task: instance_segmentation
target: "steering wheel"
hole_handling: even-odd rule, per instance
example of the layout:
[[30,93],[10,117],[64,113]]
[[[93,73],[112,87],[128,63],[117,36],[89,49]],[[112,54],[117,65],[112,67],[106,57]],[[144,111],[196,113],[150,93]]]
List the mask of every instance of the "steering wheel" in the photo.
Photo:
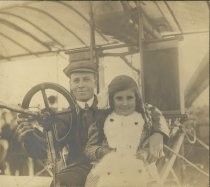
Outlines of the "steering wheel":
[[[64,141],[70,132],[72,128],[72,125],[76,123],[77,119],[77,107],[76,102],[73,96],[70,92],[60,85],[55,83],[46,82],[37,85],[31,88],[24,97],[22,103],[22,108],[27,109],[29,108],[31,102],[34,95],[38,93],[40,91],[44,102],[44,107],[45,108],[41,109],[40,114],[32,118],[32,121],[37,121],[39,125],[41,125],[43,129],[47,131],[53,129],[56,140],[61,143]],[[48,89],[50,89],[55,91],[59,93],[65,98],[68,103],[69,107],[67,109],[59,111],[51,108],[49,104],[49,103],[46,91]],[[60,128],[63,133],[59,132]]]

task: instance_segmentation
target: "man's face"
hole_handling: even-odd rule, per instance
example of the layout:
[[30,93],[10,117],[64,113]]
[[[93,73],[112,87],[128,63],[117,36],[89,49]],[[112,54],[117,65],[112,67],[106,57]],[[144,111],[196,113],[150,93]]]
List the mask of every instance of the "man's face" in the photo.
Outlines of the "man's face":
[[116,93],[115,93],[113,98],[114,104],[114,110],[117,114],[126,116],[134,112],[135,110],[136,104],[136,100],[134,91],[130,89],[126,90],[120,91]]
[[88,72],[84,72],[78,73],[80,72],[75,72],[70,75],[70,88],[74,95],[77,100],[80,101],[85,102],[92,98],[94,95],[94,90],[96,87],[96,79],[94,73]]

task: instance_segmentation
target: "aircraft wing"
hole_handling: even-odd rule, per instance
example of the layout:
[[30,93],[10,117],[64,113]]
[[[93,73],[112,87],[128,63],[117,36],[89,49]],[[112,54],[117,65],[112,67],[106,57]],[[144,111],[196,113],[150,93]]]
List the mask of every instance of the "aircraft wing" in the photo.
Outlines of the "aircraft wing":
[[[89,12],[90,10],[88,1],[1,1],[0,6],[0,62],[6,61],[10,61],[17,58],[30,56],[34,57],[62,51],[90,46],[90,19]],[[176,37],[185,34],[204,32],[208,32],[209,26],[208,14],[209,12],[207,1],[139,1],[139,5],[136,1],[92,1],[96,27],[95,36],[96,46],[107,45],[115,43],[130,43],[136,45],[138,40],[138,17],[140,12],[143,16],[143,24],[145,35],[145,41],[161,40],[172,37]]]

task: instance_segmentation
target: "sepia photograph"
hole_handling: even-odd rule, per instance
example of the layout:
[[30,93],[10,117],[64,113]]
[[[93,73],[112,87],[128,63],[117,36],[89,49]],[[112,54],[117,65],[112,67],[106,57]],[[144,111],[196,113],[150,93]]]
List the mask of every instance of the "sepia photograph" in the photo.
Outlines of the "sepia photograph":
[[0,7],[0,187],[209,187],[209,11],[210,5],[209,1],[87,1],[38,0],[23,1],[1,0]]

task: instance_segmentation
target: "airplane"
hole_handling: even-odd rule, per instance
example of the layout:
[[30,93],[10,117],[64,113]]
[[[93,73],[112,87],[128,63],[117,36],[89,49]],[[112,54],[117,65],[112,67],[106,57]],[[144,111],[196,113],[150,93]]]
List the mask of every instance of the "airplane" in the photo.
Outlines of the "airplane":
[[[100,64],[100,58],[109,57],[118,57],[138,75],[143,101],[153,104],[159,108],[168,119],[175,119],[185,117],[186,109],[190,108],[195,100],[208,86],[208,65],[209,57],[207,53],[199,63],[198,61],[199,66],[185,91],[181,89],[180,82],[178,52],[178,48],[179,42],[183,41],[186,35],[208,34],[209,30],[208,23],[209,5],[208,1],[142,1],[47,1],[22,1],[12,2],[1,2],[0,11],[0,63],[5,63],[21,59],[25,60],[42,56],[64,53],[68,55],[76,51],[90,50],[92,57],[95,52],[98,57],[95,62]],[[32,115],[27,109],[32,98],[36,91],[51,88],[65,95],[66,90],[57,85],[45,83],[32,88],[31,94],[26,94],[30,99],[25,97],[22,108],[12,106],[0,103],[0,106],[20,113],[24,113]],[[172,168],[177,157],[182,158],[179,154],[184,139],[181,135],[176,141],[172,151],[177,149],[163,169],[163,177],[165,181],[170,174],[172,174],[177,185],[181,185]],[[128,58],[130,55],[139,55],[139,63],[141,67],[136,68]],[[207,172],[202,171],[195,165],[190,165],[206,176],[208,176]],[[102,82],[98,82],[98,93],[101,88]],[[201,143],[205,147],[209,149],[205,143]],[[73,107],[72,112],[77,110]],[[160,72],[163,72],[160,78]]]

